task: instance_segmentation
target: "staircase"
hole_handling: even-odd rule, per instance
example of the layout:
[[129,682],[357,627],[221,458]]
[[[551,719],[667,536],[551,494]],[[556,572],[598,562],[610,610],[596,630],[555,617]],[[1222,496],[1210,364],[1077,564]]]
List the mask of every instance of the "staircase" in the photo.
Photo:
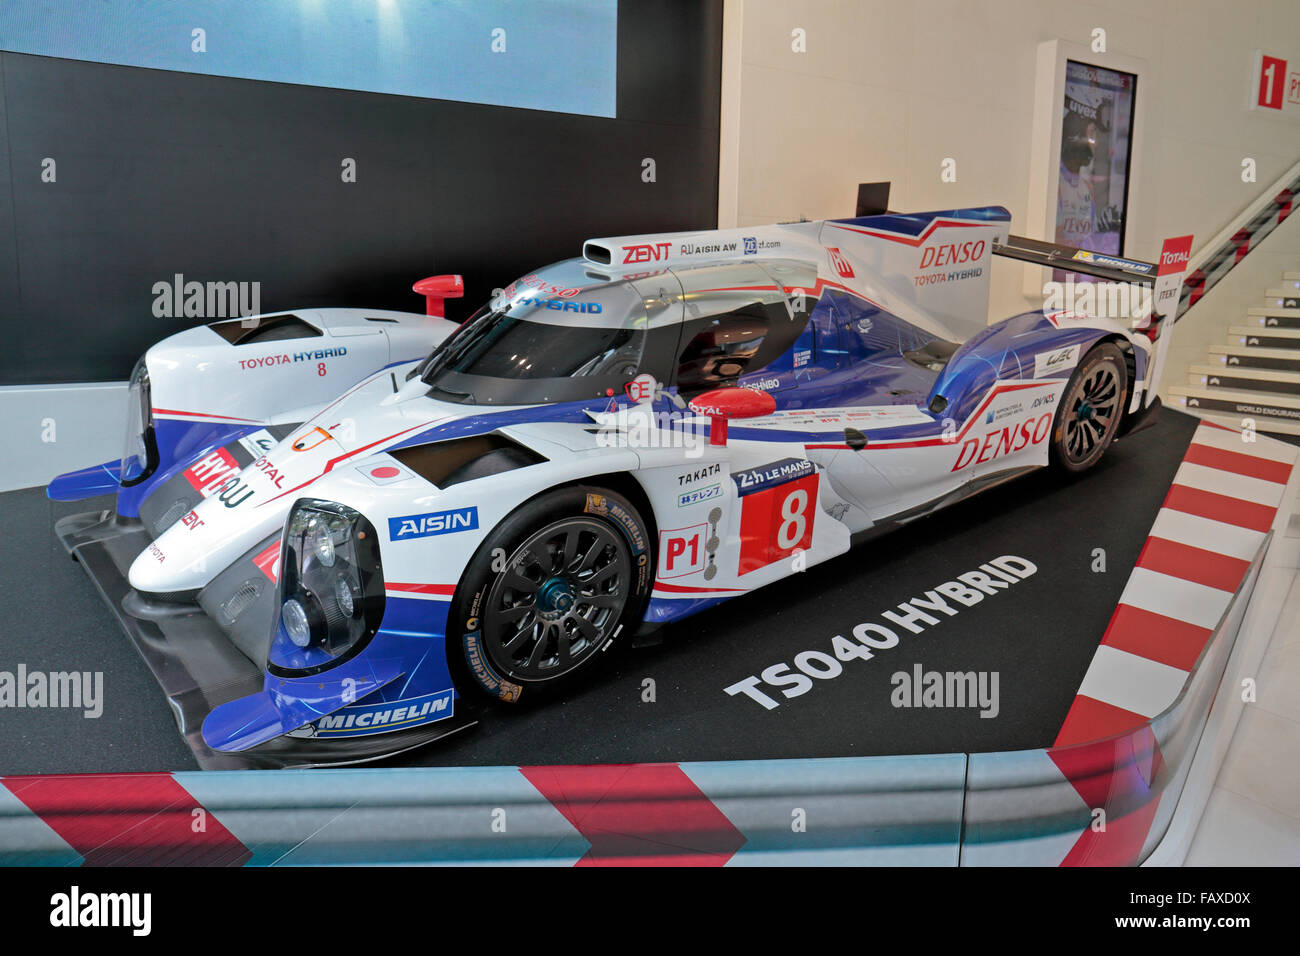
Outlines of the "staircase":
[[1169,387],[1175,404],[1203,418],[1233,428],[1241,428],[1244,419],[1252,419],[1258,432],[1300,436],[1300,272],[1286,272],[1279,287],[1267,289],[1262,306],[1249,308],[1243,322],[1228,327],[1228,344],[1209,346],[1206,363],[1188,366],[1189,385]]

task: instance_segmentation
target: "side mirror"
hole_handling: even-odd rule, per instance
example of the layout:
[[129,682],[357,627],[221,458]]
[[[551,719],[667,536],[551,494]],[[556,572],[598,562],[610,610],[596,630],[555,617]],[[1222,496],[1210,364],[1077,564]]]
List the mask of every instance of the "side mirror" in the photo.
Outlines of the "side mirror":
[[459,275],[437,275],[420,280],[412,286],[413,291],[426,297],[426,315],[445,318],[444,300],[450,298],[461,298],[464,293],[463,277]]
[[696,396],[689,404],[690,409],[697,414],[710,417],[710,445],[724,447],[727,443],[727,420],[761,417],[776,412],[776,401],[769,393],[759,390],[736,387],[727,387],[709,391]]

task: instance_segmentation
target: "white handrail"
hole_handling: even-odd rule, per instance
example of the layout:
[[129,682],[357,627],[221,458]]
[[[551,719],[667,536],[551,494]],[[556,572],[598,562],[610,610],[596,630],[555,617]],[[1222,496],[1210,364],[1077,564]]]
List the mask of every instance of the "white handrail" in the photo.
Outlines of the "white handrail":
[[1205,265],[1210,259],[1225,243],[1229,242],[1244,225],[1249,222],[1265,208],[1272,203],[1281,190],[1300,176],[1300,159],[1285,171],[1248,206],[1207,242],[1201,245],[1192,255],[1189,261],[1187,275]]

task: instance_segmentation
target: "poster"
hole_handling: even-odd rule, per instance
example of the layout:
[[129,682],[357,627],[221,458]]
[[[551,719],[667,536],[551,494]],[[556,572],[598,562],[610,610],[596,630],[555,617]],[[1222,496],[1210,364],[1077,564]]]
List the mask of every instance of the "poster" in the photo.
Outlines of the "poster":
[[1136,79],[1135,75],[1067,60],[1066,67],[1055,234],[1056,243],[1113,255],[1123,255]]

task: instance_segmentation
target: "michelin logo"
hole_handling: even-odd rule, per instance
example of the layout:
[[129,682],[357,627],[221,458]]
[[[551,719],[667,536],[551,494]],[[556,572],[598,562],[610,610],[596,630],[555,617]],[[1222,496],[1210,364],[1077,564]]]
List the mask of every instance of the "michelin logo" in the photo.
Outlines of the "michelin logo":
[[357,736],[382,732],[449,718],[455,713],[451,689],[401,701],[391,701],[345,708],[320,718],[313,724],[316,737],[345,736]]
[[423,537],[473,530],[479,528],[477,507],[470,507],[416,515],[388,518],[390,541],[400,541]]

